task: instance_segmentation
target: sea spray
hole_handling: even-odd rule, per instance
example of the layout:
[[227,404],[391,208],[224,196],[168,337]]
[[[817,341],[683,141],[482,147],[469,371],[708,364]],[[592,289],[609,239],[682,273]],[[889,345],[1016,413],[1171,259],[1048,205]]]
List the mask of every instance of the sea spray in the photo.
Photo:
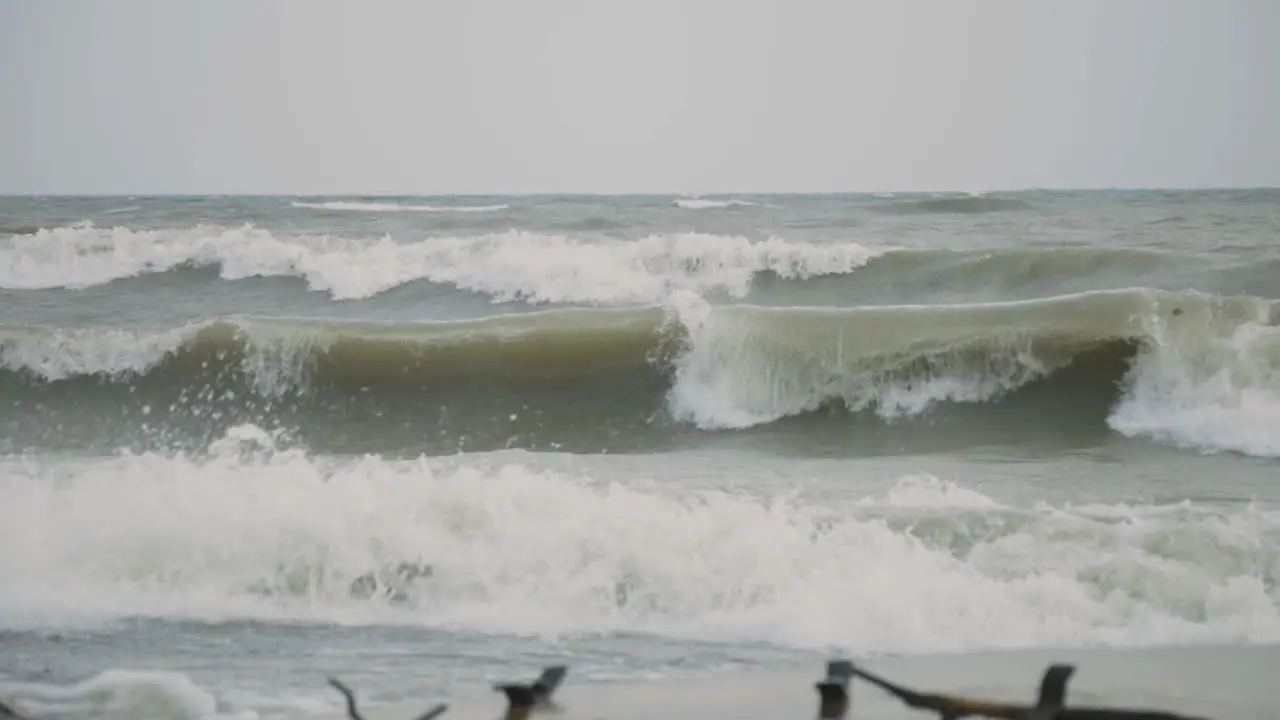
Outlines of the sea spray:
[[[1280,515],[1252,507],[1217,508],[1193,504],[1022,507],[1000,503],[968,487],[924,475],[902,477],[887,493],[855,494],[838,503],[785,494],[686,488],[675,477],[647,483],[537,467],[514,456],[448,461],[320,458],[297,448],[277,450],[272,432],[248,426],[233,430],[206,455],[146,454],[39,464],[8,460],[0,469],[0,607],[10,625],[57,616],[279,619],[422,625],[514,634],[642,632],[712,641],[767,641],[800,647],[837,645],[857,651],[931,651],[1073,643],[1137,645],[1195,641],[1262,642],[1280,640],[1276,591]],[[351,594],[354,577],[399,562],[426,562],[434,571],[401,601]]]

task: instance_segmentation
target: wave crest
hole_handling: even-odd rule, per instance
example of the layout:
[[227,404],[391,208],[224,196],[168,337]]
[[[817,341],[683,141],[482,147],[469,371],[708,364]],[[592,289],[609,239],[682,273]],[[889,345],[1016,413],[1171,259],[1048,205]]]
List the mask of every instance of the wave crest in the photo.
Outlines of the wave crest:
[[487,294],[494,302],[559,303],[660,303],[672,292],[683,289],[742,298],[749,292],[754,275],[768,271],[786,279],[850,273],[887,251],[854,243],[807,243],[775,238],[755,243],[744,237],[691,233],[652,235],[635,240],[552,235],[517,231],[470,237],[438,237],[399,243],[388,236],[373,240],[329,236],[281,237],[251,226],[234,229],[201,226],[183,230],[136,231],[126,228],[63,227],[9,238],[0,248],[0,289],[83,288],[137,275],[164,272],[186,266],[215,266],[224,280],[258,277],[303,277],[311,290],[328,293],[335,300],[362,300],[413,281],[423,280]]
[[[657,376],[665,379],[665,410],[673,419],[706,430],[742,429],[838,406],[891,421],[920,415],[947,404],[992,404],[1047,377],[1090,386],[1060,388],[1059,393],[1110,393],[1115,397],[1109,422],[1114,430],[1202,449],[1280,457],[1280,314],[1269,300],[1135,289],[1020,302],[975,305],[836,308],[770,308],[743,305],[711,306],[693,293],[675,293],[667,305],[635,309],[551,310],[460,322],[401,324],[236,318],[150,335],[114,331],[11,329],[0,334],[0,365],[40,384],[87,374],[114,376],[126,384],[158,372],[189,387],[233,371],[249,377],[258,393],[277,398],[304,389],[317,392],[427,393],[460,380],[490,378],[508,388],[609,376],[618,384],[614,399],[593,398],[614,413],[651,414],[652,400],[643,399]],[[1061,374],[1088,354],[1111,353],[1115,363],[1128,364],[1122,375]],[[455,402],[492,403],[495,384],[483,396]]]
[[734,199],[681,198],[673,201],[674,205],[683,209],[691,209],[695,210],[710,209],[722,209],[736,207],[753,207],[762,206],[762,204],[756,202]]

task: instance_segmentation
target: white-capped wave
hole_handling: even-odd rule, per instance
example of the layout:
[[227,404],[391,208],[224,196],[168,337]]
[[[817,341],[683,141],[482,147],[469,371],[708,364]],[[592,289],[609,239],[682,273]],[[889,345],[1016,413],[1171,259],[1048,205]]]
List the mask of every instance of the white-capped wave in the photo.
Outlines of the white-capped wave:
[[12,237],[0,249],[0,288],[81,288],[141,274],[161,272],[186,264],[218,267],[225,280],[260,276],[298,276],[306,279],[310,288],[341,300],[361,300],[412,281],[425,280],[486,294],[496,301],[599,303],[660,303],[675,289],[745,297],[756,274],[769,270],[785,277],[799,278],[852,272],[887,250],[853,243],[806,243],[777,238],[754,242],[742,237],[694,233],[652,235],[631,241],[608,238],[586,238],[515,231],[468,237],[440,237],[400,243],[388,237],[368,241],[328,236],[290,237],[247,226],[237,229],[198,227],[182,230],[137,231],[126,228],[65,227]]
[[0,336],[0,367],[12,370],[25,370],[49,380],[59,380],[76,376],[94,374],[111,376],[146,372],[176,352],[199,331],[198,325],[164,331],[151,331],[105,328],[59,329],[29,328],[6,328]]
[[[9,458],[0,469],[0,609],[10,626],[74,617],[290,618],[359,623],[386,622],[519,634],[646,631],[676,637],[902,652],[1073,644],[1145,645],[1200,641],[1261,642],[1280,640],[1276,577],[1280,516],[1256,508],[1128,507],[1101,514],[1067,507],[1013,507],[926,476],[904,478],[887,495],[851,497],[847,505],[789,495],[761,496],[548,470],[505,458],[393,462],[376,457],[324,459],[277,448],[272,434],[251,426],[232,431],[207,457],[143,455],[39,465]],[[398,562],[428,563],[434,574],[414,585],[401,603],[352,593],[352,579]]]
[[719,209],[733,207],[764,206],[760,203],[735,199],[727,199],[681,198],[672,202],[676,206],[685,209]]
[[1112,428],[1127,435],[1150,438],[1204,451],[1232,451],[1260,457],[1280,457],[1280,325],[1276,321],[1276,304],[1256,299],[1229,305],[1222,303],[1185,303],[1179,316],[1151,323],[1151,340],[1144,345],[1125,383],[1123,398],[1109,419]]
[[1143,293],[1118,292],[1035,301],[962,306],[910,306],[859,308],[802,308],[714,307],[690,292],[671,296],[672,318],[688,330],[688,338],[668,401],[674,416],[707,429],[744,428],[806,413],[835,401],[854,411],[871,410],[888,419],[920,414],[943,402],[986,402],[1067,366],[1088,343],[1142,335],[1141,326],[1131,313],[1151,304]]
[[460,213],[495,212],[508,209],[510,205],[502,204],[463,206],[440,206],[421,204],[402,204],[398,203],[343,201],[309,202],[293,201],[291,205],[297,208],[330,210],[331,211],[370,212],[420,212],[441,213],[456,212]]
[[[745,428],[811,412],[833,403],[893,420],[920,415],[946,403],[994,403],[1029,383],[1062,372],[1090,351],[1109,347],[1109,377],[1075,376],[1074,382],[1107,383],[1088,392],[1115,393],[1116,402],[1107,421],[1116,432],[1206,451],[1232,451],[1260,457],[1280,457],[1280,332],[1274,303],[1258,298],[1220,298],[1192,292],[1167,292],[1133,289],[988,305],[854,308],[771,308],[743,305],[712,306],[693,290],[674,291],[665,305],[632,310],[575,310],[501,316],[469,323],[369,326],[353,323],[227,318],[170,330],[0,328],[0,367],[30,372],[50,380],[90,374],[119,375],[147,372],[200,340],[230,355],[257,389],[270,395],[307,384],[311,367],[340,340],[349,348],[404,342],[408,357],[461,343],[536,342],[548,332],[569,333],[585,341],[630,332],[634,342],[619,352],[649,353],[671,363],[666,405],[673,418],[704,429]],[[665,324],[683,344],[671,356],[657,347]]]
[[1200,293],[1124,290],[991,305],[844,309],[715,307],[692,293],[678,293],[671,298],[672,315],[689,333],[668,399],[675,417],[709,429],[749,427],[812,411],[833,401],[855,410],[872,410],[886,419],[917,415],[943,403],[990,401],[1071,365],[1085,348],[1114,340],[1130,340],[1139,348],[1108,423],[1117,431],[1208,451],[1234,451],[1262,457],[1280,457],[1280,332],[1274,303],[1259,298],[1218,298]]

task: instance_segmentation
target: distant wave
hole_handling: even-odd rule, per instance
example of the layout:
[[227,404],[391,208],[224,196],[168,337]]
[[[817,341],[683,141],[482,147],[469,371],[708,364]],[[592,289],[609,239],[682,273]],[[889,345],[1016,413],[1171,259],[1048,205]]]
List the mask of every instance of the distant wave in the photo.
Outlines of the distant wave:
[[654,234],[634,241],[513,231],[469,237],[436,237],[399,243],[387,237],[373,240],[320,236],[291,237],[248,226],[237,228],[199,226],[185,229],[145,231],[123,228],[63,227],[15,236],[0,242],[0,289],[83,288],[137,275],[165,272],[188,266],[215,266],[225,280],[262,276],[296,276],[305,278],[311,289],[329,294],[335,300],[361,300],[413,281],[424,280],[488,294],[496,301],[624,303],[659,303],[673,291],[718,292],[740,299],[747,293],[756,274],[767,271],[788,279],[850,273],[888,250],[852,242],[830,243],[796,242],[778,238],[755,242],[743,237],[697,233]]
[[685,209],[720,209],[734,207],[740,207],[759,206],[770,207],[755,202],[733,199],[720,200],[716,199],[690,198],[682,198],[674,201],[673,204],[678,207]]
[[1042,296],[1082,290],[1102,284],[1153,285],[1187,272],[1222,273],[1226,285],[1254,294],[1280,293],[1280,261],[1217,269],[1198,257],[1140,249],[1048,245],[966,250],[897,247],[858,237],[826,242],[808,242],[776,237],[755,241],[741,236],[691,232],[654,234],[631,240],[592,234],[555,234],[514,231],[405,240],[288,234],[246,226],[235,228],[215,226],[151,230],[76,226],[31,230],[0,239],[0,290],[80,289],[138,276],[211,267],[224,281],[258,277],[299,277],[312,290],[337,301],[361,301],[407,284],[426,282],[484,294],[495,302],[623,304],[659,304],[679,290],[740,301],[758,290],[770,291],[776,303],[780,283],[804,302],[845,304],[850,277],[862,286],[947,289],[989,297],[996,289],[1004,294]]
[[[462,378],[491,377],[506,383],[537,383],[604,372],[631,374],[634,380],[618,380],[618,391],[633,395],[656,372],[665,378],[662,403],[673,421],[706,430],[742,429],[837,408],[874,414],[893,423],[951,404],[989,404],[993,409],[1025,387],[1057,377],[1086,358],[1117,370],[1071,375],[1056,393],[1115,393],[1108,424],[1119,432],[1201,449],[1280,458],[1280,306],[1252,297],[1223,298],[1199,293],[1132,289],[993,304],[838,308],[710,306],[691,292],[676,293],[668,304],[637,309],[551,310],[470,321],[404,324],[229,318],[159,333],[119,330],[3,329],[0,333],[0,366],[41,383],[92,375],[132,384],[156,374],[183,388],[200,387],[200,376],[242,372],[258,394],[278,395],[309,387],[315,393],[332,384],[403,394],[405,387],[445,386]],[[624,414],[619,403],[600,395],[588,401]],[[474,401],[492,402],[493,385]]]
[[1028,210],[1033,208],[1033,204],[1018,198],[990,196],[983,194],[969,194],[961,196],[904,199],[885,205],[881,210],[888,213],[907,214],[918,213],[922,214],[989,213]]
[[296,201],[291,203],[293,207],[337,211],[366,212],[428,212],[437,213],[456,212],[460,213],[481,212],[494,212],[508,209],[510,205],[502,204],[475,206],[437,206],[417,204],[404,204],[373,202],[335,201],[313,203]]

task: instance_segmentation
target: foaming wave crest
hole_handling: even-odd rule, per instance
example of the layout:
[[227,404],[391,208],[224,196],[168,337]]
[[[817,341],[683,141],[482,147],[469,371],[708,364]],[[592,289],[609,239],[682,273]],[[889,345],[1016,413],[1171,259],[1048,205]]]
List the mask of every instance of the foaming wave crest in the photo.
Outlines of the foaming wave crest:
[[[1280,316],[1274,303],[1257,298],[1135,289],[1055,297],[1032,301],[968,305],[812,308],[711,305],[691,290],[673,293],[665,305],[625,309],[555,309],[465,321],[406,324],[297,319],[227,318],[163,332],[0,327],[0,378],[16,399],[35,392],[48,407],[47,384],[87,376],[112,377],[125,402],[175,403],[167,388],[183,387],[186,399],[250,391],[271,398],[301,392],[336,407],[356,389],[371,403],[365,412],[388,409],[407,387],[449,398],[456,411],[505,403],[515,410],[545,410],[547,383],[611,375],[617,390],[583,400],[599,422],[639,428],[657,409],[693,430],[739,429],[836,408],[890,422],[908,420],[944,407],[974,406],[1021,424],[1047,421],[1037,408],[1047,401],[1070,413],[1068,398],[1099,397],[1098,417],[1120,433],[1210,451],[1230,451],[1265,457],[1280,456]],[[499,384],[456,384],[457,379],[501,379]],[[1035,388],[1039,399],[1019,404],[1017,398]]]
[[[1199,293],[1130,290],[1088,293],[1033,301],[961,306],[917,306],[846,309],[726,307],[714,308],[690,293],[673,297],[673,313],[688,331],[687,347],[677,366],[669,403],[674,416],[705,428],[743,428],[809,412],[836,402],[854,411],[871,410],[888,420],[917,415],[943,403],[990,402],[1071,366],[1087,353],[1120,352],[1129,366],[1123,378],[1124,391],[1108,422],[1116,431],[1213,451],[1229,450],[1259,456],[1280,456],[1280,331],[1275,303],[1257,298],[1222,298]],[[1084,380],[1111,384],[1116,378],[1103,373]]]
[[376,240],[321,236],[289,237],[248,226],[236,229],[204,226],[181,230],[137,231],[121,227],[103,229],[77,225],[11,237],[0,248],[0,287],[12,289],[81,288],[142,274],[163,272],[184,266],[216,266],[225,280],[264,276],[295,276],[305,278],[311,290],[328,293],[336,300],[360,300],[413,281],[423,280],[487,294],[496,302],[561,303],[659,303],[677,289],[745,297],[755,275],[768,270],[788,279],[853,272],[885,251],[851,243],[802,243],[776,238],[756,243],[742,237],[692,233],[652,235],[631,242],[606,237],[586,238],[515,231],[472,237],[440,237],[400,243],[387,236]]
[[856,315],[844,309],[740,308],[713,309],[700,299],[688,294],[676,298],[672,306],[689,333],[686,351],[678,365],[669,403],[675,416],[705,428],[745,428],[805,413],[836,402],[853,411],[872,410],[887,419],[918,414],[942,402],[976,402],[990,400],[1067,365],[1085,344],[1053,348],[1033,334],[994,324],[984,327],[983,312],[964,319],[941,308],[901,308],[861,309]]
[[1230,450],[1263,457],[1280,457],[1280,329],[1274,305],[1262,302],[1232,309],[1209,304],[1189,305],[1177,322],[1154,323],[1151,341],[1145,345],[1125,383],[1125,395],[1110,419],[1111,427],[1127,435],[1146,436],[1201,450]]
[[733,207],[745,207],[760,206],[760,203],[735,199],[727,199],[681,198],[673,201],[674,205],[683,209],[693,209],[697,210],[706,209],[721,209]]
[[[904,478],[890,492],[841,505],[789,496],[762,497],[554,472],[502,457],[394,462],[374,457],[327,459],[277,447],[278,437],[255,426],[234,429],[205,456],[144,454],[40,466],[9,459],[0,471],[0,606],[11,625],[80,616],[232,617],[417,624],[515,634],[639,631],[712,640],[765,640],[793,645],[907,652],[1070,643],[1139,645],[1187,641],[1263,642],[1280,639],[1277,581],[1280,516],[1254,508],[1218,509],[1195,506],[1011,507],[959,486],[925,476]],[[384,594],[362,592],[361,579],[404,563],[431,568]]]
[[6,328],[0,335],[0,367],[31,372],[47,380],[60,380],[83,375],[119,376],[144,373],[177,352],[196,335],[198,327],[191,327],[157,332],[104,328],[60,329],[28,328]]

